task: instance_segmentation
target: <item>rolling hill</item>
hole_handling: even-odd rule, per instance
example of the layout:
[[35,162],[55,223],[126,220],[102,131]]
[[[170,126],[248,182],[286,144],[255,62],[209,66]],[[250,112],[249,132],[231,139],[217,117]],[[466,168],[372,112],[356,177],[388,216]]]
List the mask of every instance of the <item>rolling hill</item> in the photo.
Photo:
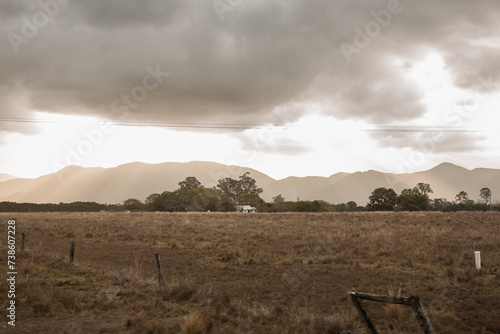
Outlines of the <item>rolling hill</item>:
[[236,178],[246,172],[250,172],[251,176],[256,179],[258,186],[264,189],[261,197],[267,201],[271,201],[273,196],[280,194],[287,200],[308,200],[321,199],[333,203],[343,203],[354,201],[361,205],[365,205],[371,192],[378,187],[392,188],[399,194],[403,188],[412,188],[419,182],[429,183],[434,191],[430,198],[446,198],[451,201],[462,190],[466,191],[471,199],[478,200],[480,188],[487,187],[491,189],[494,201],[500,194],[500,170],[481,168],[470,170],[448,163],[444,163],[426,171],[404,174],[381,173],[373,170],[353,173],[336,173],[329,177],[310,176],[306,177],[292,177],[276,180],[254,169],[211,162],[194,161],[186,163],[168,162],[159,164],[131,163],[112,168],[87,168],[76,166],[69,166],[57,172],[34,179],[15,178],[0,182],[0,201],[30,202],[37,203],[52,203],[82,201],[95,201],[101,203],[122,203],[125,199],[134,197],[144,201],[149,194],[178,189],[178,183],[188,176],[195,176],[206,187],[214,187],[219,179],[226,177]]

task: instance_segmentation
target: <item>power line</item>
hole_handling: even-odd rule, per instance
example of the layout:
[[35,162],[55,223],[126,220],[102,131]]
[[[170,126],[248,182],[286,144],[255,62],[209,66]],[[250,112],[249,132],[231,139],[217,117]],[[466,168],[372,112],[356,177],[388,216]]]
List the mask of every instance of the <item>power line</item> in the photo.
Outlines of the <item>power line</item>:
[[[197,122],[171,122],[167,123],[161,122],[137,122],[115,121],[98,121],[102,124],[109,123],[118,126],[141,127],[179,128],[206,129],[224,129],[245,130],[262,128],[272,126],[272,124],[246,123],[219,123]],[[480,129],[468,127],[450,126],[374,126],[370,127],[360,128],[354,130],[369,132],[418,132],[422,133],[429,132],[450,132],[455,133],[478,132],[483,132]],[[0,122],[32,123],[45,124],[73,124],[74,122],[58,120],[49,120],[29,118],[0,118]],[[278,127],[295,127],[298,125],[289,124],[284,125],[278,125]]]
[[374,126],[376,127],[362,129],[362,131],[375,132],[482,132],[482,130],[474,128],[467,127],[445,126],[385,126]]
[[261,124],[238,124],[216,123],[160,123],[152,122],[154,123],[134,122],[110,122],[117,126],[145,127],[151,127],[174,128],[186,128],[209,129],[233,129],[244,130],[258,128],[265,126]]
[[[212,129],[249,129],[262,127],[267,125],[262,124],[248,123],[239,123],[235,124],[231,123],[218,123],[196,122],[189,123],[187,122],[173,122],[169,123],[155,122],[135,122],[113,121],[98,121],[102,124],[109,123],[118,126],[143,127],[154,127],[177,128],[189,128]],[[29,118],[0,118],[0,122],[34,123],[47,124],[72,124],[75,122],[68,121],[35,119]]]

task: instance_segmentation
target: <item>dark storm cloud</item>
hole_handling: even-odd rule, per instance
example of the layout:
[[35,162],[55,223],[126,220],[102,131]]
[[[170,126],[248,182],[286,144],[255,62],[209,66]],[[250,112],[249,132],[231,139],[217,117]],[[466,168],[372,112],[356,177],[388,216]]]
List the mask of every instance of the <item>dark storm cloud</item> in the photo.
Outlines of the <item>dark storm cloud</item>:
[[[0,24],[3,37],[0,47],[0,93],[2,97],[0,109],[4,115],[16,114],[20,108],[7,97],[23,95],[30,109],[66,114],[95,115],[105,118],[135,121],[247,123],[276,122],[271,112],[278,107],[285,114],[289,106],[293,111],[286,119],[291,122],[309,111],[298,111],[292,107],[295,103],[309,100],[324,103],[332,116],[343,119],[352,118],[365,120],[374,124],[394,124],[420,118],[426,111],[420,101],[423,93],[405,79],[405,71],[432,51],[440,51],[460,88],[475,89],[473,82],[480,75],[486,78],[499,74],[498,45],[486,43],[498,36],[500,9],[499,1],[405,1],[400,3],[401,11],[391,17],[390,23],[348,62],[340,47],[341,43],[353,44],[356,36],[355,27],[364,29],[368,23],[375,20],[372,11],[377,13],[388,8],[390,1],[253,1],[243,1],[220,17],[211,1],[103,0],[81,1],[74,0],[59,5],[52,18],[14,52],[8,33],[21,35],[26,19],[33,23],[35,14],[44,10],[39,2],[25,0],[0,4],[3,18]],[[152,68],[168,74],[139,101],[125,102],[124,96],[130,96],[135,87],[138,94]],[[44,4],[57,2],[45,0]]]

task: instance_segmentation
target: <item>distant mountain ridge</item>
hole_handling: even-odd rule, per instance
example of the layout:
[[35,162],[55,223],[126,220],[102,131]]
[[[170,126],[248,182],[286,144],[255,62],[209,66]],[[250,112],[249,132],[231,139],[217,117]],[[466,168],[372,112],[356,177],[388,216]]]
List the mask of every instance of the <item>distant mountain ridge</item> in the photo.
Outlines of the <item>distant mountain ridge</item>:
[[1,182],[17,178],[17,177],[12,175],[0,173],[0,182]]
[[336,204],[354,201],[359,205],[365,205],[371,192],[378,187],[393,188],[397,193],[406,188],[412,188],[419,182],[429,183],[434,191],[430,198],[446,198],[451,202],[460,191],[467,191],[470,199],[478,200],[480,188],[487,187],[491,189],[494,201],[500,197],[500,169],[479,168],[471,170],[448,163],[443,163],[427,171],[403,174],[384,173],[372,170],[364,172],[346,173],[337,173],[327,177],[312,176],[304,177],[289,177],[280,180],[276,180],[263,173],[251,168],[227,165],[211,162],[194,161],[185,163],[170,162],[157,164],[149,164],[137,162],[125,164],[112,168],[88,168],[76,166],[69,166],[57,172],[34,179],[15,178],[0,182],[0,201],[7,201],[41,203],[52,203],[82,201],[95,201],[101,203],[120,203],[129,198],[137,198],[143,201],[148,195],[177,189],[179,182],[190,176],[195,176],[206,187],[214,187],[218,180],[225,177],[237,178],[248,171],[264,191],[260,196],[267,201],[271,201],[274,196],[280,194],[287,200],[323,200]]

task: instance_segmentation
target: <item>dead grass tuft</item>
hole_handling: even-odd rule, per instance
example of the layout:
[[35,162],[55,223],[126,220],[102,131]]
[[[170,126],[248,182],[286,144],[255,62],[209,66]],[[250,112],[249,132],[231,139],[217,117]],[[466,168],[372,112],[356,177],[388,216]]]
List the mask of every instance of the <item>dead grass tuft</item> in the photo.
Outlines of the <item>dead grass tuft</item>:
[[[398,322],[403,320],[404,309],[404,305],[394,304],[385,304],[384,307],[385,312],[386,316],[390,319]],[[389,287],[388,290],[388,295],[401,297],[401,287]]]
[[213,325],[211,319],[206,316],[203,312],[196,311],[184,317],[182,324],[180,327],[180,334],[201,334],[210,333]]
[[197,288],[195,283],[188,277],[181,277],[179,278],[173,278],[163,286],[161,288],[159,292],[163,300],[173,301],[178,302],[187,302],[192,300],[195,296],[197,292]]

